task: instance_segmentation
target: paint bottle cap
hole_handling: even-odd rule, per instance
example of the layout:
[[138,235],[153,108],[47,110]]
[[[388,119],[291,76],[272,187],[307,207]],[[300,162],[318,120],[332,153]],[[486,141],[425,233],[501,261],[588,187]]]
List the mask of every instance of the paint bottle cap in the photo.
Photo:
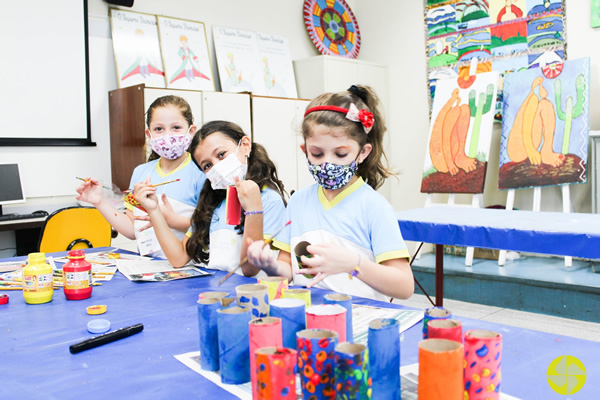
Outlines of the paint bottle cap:
[[91,315],[97,315],[101,314],[106,313],[107,309],[107,306],[105,305],[94,305],[86,308],[88,314]]
[[89,321],[87,325],[87,330],[91,333],[97,334],[106,332],[110,330],[111,325],[110,321],[109,321],[105,319],[94,319],[90,321]]
[[5,304],[7,304],[9,301],[9,296],[6,294],[0,294],[0,305]]

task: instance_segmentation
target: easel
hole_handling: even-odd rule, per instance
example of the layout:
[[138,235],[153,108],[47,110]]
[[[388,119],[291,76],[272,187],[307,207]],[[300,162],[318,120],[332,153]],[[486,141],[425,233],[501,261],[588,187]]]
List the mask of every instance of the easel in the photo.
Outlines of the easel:
[[[447,204],[448,206],[480,208],[483,206],[483,193],[473,194],[471,205],[462,205],[456,204],[456,193],[448,193],[448,199]],[[474,253],[474,247],[467,247],[466,251],[465,260],[465,265],[471,267],[473,263]],[[469,72],[469,76],[474,76],[477,72],[478,57],[473,57],[470,61]],[[433,201],[433,194],[429,193],[426,198],[424,208],[432,207],[436,205]],[[415,258],[420,258],[420,254],[418,252]]]
[[[570,188],[568,184],[561,185],[562,197],[563,213],[571,213]],[[541,187],[533,187],[533,206],[532,211],[537,212],[541,212]],[[506,210],[513,210],[514,208],[515,189],[509,189],[507,195]],[[502,249],[499,253],[498,264],[500,266],[505,266],[506,258],[507,251]],[[564,259],[565,263],[565,267],[572,267],[572,256],[565,256]]]

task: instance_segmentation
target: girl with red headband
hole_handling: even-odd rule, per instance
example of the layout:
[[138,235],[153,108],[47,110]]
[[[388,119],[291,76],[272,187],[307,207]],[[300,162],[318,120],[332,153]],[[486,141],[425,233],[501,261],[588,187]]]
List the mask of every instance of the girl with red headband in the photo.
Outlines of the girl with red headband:
[[[388,296],[405,299],[411,296],[414,290],[413,277],[408,260],[409,254],[400,232],[394,210],[384,197],[375,191],[391,173],[384,162],[383,138],[386,128],[376,94],[367,86],[352,86],[347,92],[321,94],[308,105],[302,125],[304,144],[300,146],[306,155],[308,170],[318,183],[295,192],[287,205],[287,218],[293,222],[275,237],[272,245],[280,250],[278,257],[269,247],[259,240],[248,247],[248,262],[272,275],[287,276],[295,285],[314,286],[352,295],[383,300]],[[310,256],[298,255],[294,249],[305,241],[311,243],[306,249]]]

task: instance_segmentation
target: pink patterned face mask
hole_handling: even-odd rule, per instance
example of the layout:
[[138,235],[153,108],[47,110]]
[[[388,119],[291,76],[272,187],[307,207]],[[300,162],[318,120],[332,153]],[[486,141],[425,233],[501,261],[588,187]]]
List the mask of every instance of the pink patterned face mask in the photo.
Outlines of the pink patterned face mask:
[[170,160],[174,160],[182,156],[188,148],[193,137],[189,134],[189,130],[185,133],[171,134],[151,139],[150,143],[152,150],[162,157]]

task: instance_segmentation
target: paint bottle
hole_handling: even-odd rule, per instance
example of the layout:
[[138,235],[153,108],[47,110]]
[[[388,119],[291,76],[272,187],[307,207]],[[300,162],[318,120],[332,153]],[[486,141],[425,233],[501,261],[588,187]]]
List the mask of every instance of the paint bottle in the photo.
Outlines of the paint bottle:
[[90,298],[92,291],[92,279],[91,264],[85,260],[85,254],[83,250],[71,250],[68,254],[69,261],[63,266],[64,293],[67,300],[80,300]]
[[29,253],[27,266],[23,270],[23,293],[26,303],[31,304],[38,304],[51,302],[53,294],[53,278],[52,267],[46,261],[45,253]]

